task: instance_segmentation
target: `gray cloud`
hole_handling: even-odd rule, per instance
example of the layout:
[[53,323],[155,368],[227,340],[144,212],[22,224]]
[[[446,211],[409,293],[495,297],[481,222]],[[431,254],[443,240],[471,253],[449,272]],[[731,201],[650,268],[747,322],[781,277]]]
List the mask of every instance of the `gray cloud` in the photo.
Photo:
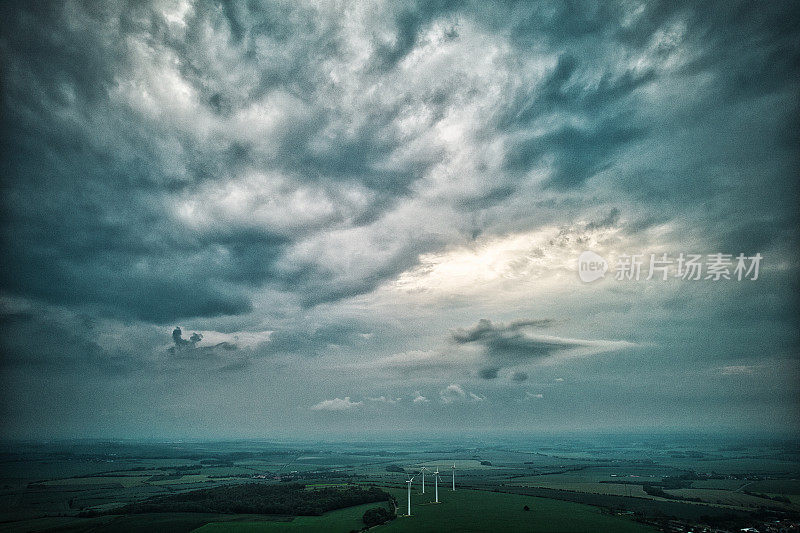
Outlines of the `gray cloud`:
[[495,367],[489,367],[480,370],[478,374],[482,379],[486,379],[488,380],[492,379],[496,379],[498,375],[499,368]]
[[529,376],[526,372],[515,372],[512,376],[512,380],[516,382],[522,382],[527,380]]
[[619,222],[621,211],[615,207],[610,210],[608,214],[600,220],[591,222],[585,226],[588,231],[589,230],[601,229],[615,226]]
[[335,398],[321,401],[318,403],[310,407],[311,410],[318,411],[345,411],[357,408],[363,405],[363,401],[352,401],[349,396],[342,398]]
[[197,343],[202,340],[202,336],[196,332],[192,333],[189,339],[183,339],[182,335],[182,331],[180,327],[176,327],[172,333],[172,338],[175,346],[172,348],[178,349],[187,348],[189,347],[194,348]]
[[[173,346],[169,347],[167,351],[171,354],[186,357],[208,356],[217,354],[221,351],[234,351],[238,349],[237,345],[233,343],[225,341],[211,345],[197,346],[202,341],[203,336],[197,332],[193,332],[188,339],[184,339],[182,331],[180,327],[176,327],[172,333]],[[240,361],[233,364],[229,364],[225,366],[225,370],[232,370],[242,368],[244,363]]]
[[31,372],[58,373],[71,376],[85,374],[112,377],[125,376],[144,369],[150,364],[145,357],[138,356],[130,351],[126,345],[111,350],[98,343],[98,337],[104,333],[78,317],[61,317],[35,309],[27,312],[0,313],[0,323],[3,333],[0,340],[0,363],[4,368],[23,369]]
[[483,402],[486,398],[483,396],[470,391],[458,384],[453,383],[447,386],[439,392],[440,401],[444,404],[453,404],[477,402]]
[[[785,2],[648,2],[633,10],[628,2],[506,3],[405,1],[376,6],[268,1],[255,3],[195,2],[184,12],[162,2],[42,3],[11,1],[0,4],[0,307],[4,399],[20,433],[80,426],[87,433],[151,412],[153,427],[248,427],[258,436],[268,427],[326,428],[315,411],[299,409],[350,390],[353,398],[409,398],[436,423],[442,385],[461,383],[445,397],[469,398],[468,388],[480,387],[487,399],[519,397],[521,382],[553,383],[547,367],[567,354],[593,354],[626,346],[625,361],[587,357],[559,367],[559,375],[582,387],[546,389],[539,422],[558,424],[577,413],[556,406],[581,406],[632,426],[669,417],[767,423],[725,410],[750,408],[729,398],[731,380],[750,378],[774,413],[792,413],[779,399],[789,395],[798,345],[798,224],[800,8]],[[757,285],[572,285],[554,254],[577,244],[662,248],[689,245],[706,253],[763,253],[767,267]],[[531,246],[493,287],[397,289],[405,274],[438,267],[424,258],[442,253],[444,281],[483,267],[482,245],[544,232],[567,227],[548,245]],[[387,363],[410,369],[401,390],[365,390],[363,372],[383,380]],[[459,409],[484,409],[488,420],[531,421],[502,402],[463,401]],[[642,395],[635,410],[610,394],[621,379]],[[210,418],[176,421],[186,401],[202,405]],[[176,323],[189,324],[201,334],[168,335]],[[569,316],[569,322],[512,319],[516,316]],[[477,251],[466,265],[449,250]],[[444,344],[441,333],[458,324],[473,324],[452,332]],[[191,371],[193,390],[175,379]],[[538,279],[539,265],[556,276]],[[585,339],[630,339],[626,343]]]
[[365,343],[365,335],[364,324],[341,322],[314,326],[302,324],[274,331],[270,337],[270,341],[262,347],[261,353],[271,355],[278,355],[297,354],[309,356],[320,356],[328,354],[333,350],[340,347],[354,348]]
[[[530,331],[550,326],[555,322],[548,319],[535,320],[531,319],[523,319],[505,323],[494,323],[487,319],[480,319],[473,327],[451,331],[451,338],[458,345],[474,344],[482,347],[490,361],[498,364],[482,369],[477,374],[483,379],[495,379],[501,366],[524,364],[538,361],[553,360],[556,356],[580,352],[591,354],[632,347],[631,343],[616,341],[574,339],[534,334]],[[525,378],[519,379],[523,375],[516,375],[515,381],[523,381],[528,377],[524,372]]]
[[460,344],[490,339],[509,334],[513,334],[530,327],[535,328],[546,328],[552,324],[554,320],[548,319],[522,319],[513,321],[507,324],[499,323],[494,323],[487,319],[480,319],[475,325],[469,328],[456,330],[452,332],[452,337],[455,342]]
[[[14,2],[6,4],[2,36],[7,100],[3,115],[3,172],[15,192],[4,198],[3,287],[14,293],[66,305],[93,305],[103,313],[165,323],[179,318],[245,314],[252,310],[252,291],[268,285],[294,295],[305,305],[333,302],[369,292],[413,265],[420,254],[448,243],[449,236],[413,238],[411,228],[391,226],[385,218],[428,185],[447,149],[418,136],[405,138],[397,125],[426,110],[434,124],[446,125],[464,105],[485,106],[477,81],[488,75],[454,61],[431,80],[422,64],[402,78],[411,51],[429,46],[432,26],[445,25],[439,49],[469,50],[471,33],[510,30],[509,53],[490,67],[498,80],[526,69],[511,69],[538,45],[530,35],[542,35],[547,62],[539,79],[516,78],[496,86],[501,95],[481,135],[502,140],[506,148],[498,163],[479,159],[464,172],[468,178],[490,170],[494,177],[454,193],[435,193],[436,203],[467,212],[452,221],[454,236],[485,234],[517,195],[527,195],[526,174],[537,167],[547,171],[544,188],[573,189],[621,162],[618,186],[637,176],[635,195],[687,199],[676,184],[694,177],[695,165],[665,174],[647,167],[626,173],[622,155],[653,137],[652,121],[637,104],[644,88],[711,69],[720,75],[710,93],[676,116],[679,121],[695,111],[704,116],[720,90],[735,100],[784,91],[795,52],[785,53],[794,33],[778,21],[792,19],[774,5],[755,23],[727,17],[709,8],[652,4],[639,13],[635,30],[620,21],[629,14],[620,5],[597,8],[501,8],[488,14],[482,6],[403,2],[378,19],[359,22],[379,25],[394,37],[386,42],[369,33],[370,63],[350,81],[329,81],[330,68],[349,64],[350,33],[322,8],[299,4],[216,8],[200,2],[177,25],[155,6],[111,4],[101,9],[83,5],[34,7]],[[259,227],[238,219],[196,226],[174,218],[194,198],[203,205],[251,172],[281,175],[287,185],[275,195],[284,197],[300,187],[336,208],[302,218],[302,224],[291,224],[296,212]],[[364,246],[389,247],[388,253],[364,254],[343,269],[320,256],[294,253],[309,239],[331,245],[327,229],[363,228]],[[727,230],[729,242],[769,245],[779,237],[761,221],[737,223]],[[252,135],[249,114],[276,107],[282,113],[262,136]],[[793,219],[790,197],[761,192],[773,218]],[[347,102],[369,86],[393,86],[375,99]],[[154,87],[175,82],[189,95],[186,103]],[[281,203],[253,194],[250,209]],[[151,91],[149,101],[131,100],[135,86]],[[706,184],[697,201],[719,189],[713,181],[696,180]],[[536,125],[555,116],[565,117],[542,133]],[[364,193],[356,203],[346,200],[352,190]],[[208,143],[193,132],[210,128]],[[165,117],[154,122],[147,104]],[[754,196],[742,194],[734,202],[754,202]],[[762,159],[783,160],[758,148]],[[747,46],[756,39],[772,48]],[[604,44],[596,47],[592,38],[602,36]]]

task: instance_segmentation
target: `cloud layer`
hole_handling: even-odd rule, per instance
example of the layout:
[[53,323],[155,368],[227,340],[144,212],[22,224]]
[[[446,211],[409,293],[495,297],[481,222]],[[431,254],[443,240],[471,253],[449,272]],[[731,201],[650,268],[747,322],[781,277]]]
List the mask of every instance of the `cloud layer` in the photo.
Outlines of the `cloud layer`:
[[[488,4],[479,2],[248,2],[155,0],[146,2],[4,2],[0,8],[0,218],[0,345],[7,432],[24,436],[59,429],[78,436],[105,432],[139,436],[149,431],[262,435],[281,428],[325,432],[322,410],[365,415],[351,427],[417,423],[458,424],[467,409],[485,426],[520,427],[597,424],[596,403],[612,427],[693,425],[710,418],[734,425],[786,427],[797,418],[797,273],[800,10],[791,3],[554,2]],[[588,248],[610,259],[624,253],[762,253],[764,273],[757,283],[581,284],[574,273],[576,256]],[[516,404],[529,394],[543,406],[536,418]],[[616,394],[620,383],[630,384],[637,408]],[[760,405],[776,415],[765,422]],[[380,410],[397,410],[387,423]]]

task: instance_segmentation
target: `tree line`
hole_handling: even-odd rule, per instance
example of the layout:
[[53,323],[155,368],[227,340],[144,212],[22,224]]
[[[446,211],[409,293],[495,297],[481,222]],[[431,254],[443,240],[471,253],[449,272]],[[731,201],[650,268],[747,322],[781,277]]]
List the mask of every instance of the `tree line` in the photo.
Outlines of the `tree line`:
[[160,513],[183,512],[238,514],[320,515],[328,511],[368,503],[388,501],[391,497],[388,493],[376,487],[365,488],[357,486],[316,488],[308,490],[305,485],[296,483],[268,484],[251,483],[245,484],[227,485],[175,494],[152,497],[142,501],[128,504],[120,508],[110,510],[105,514]]

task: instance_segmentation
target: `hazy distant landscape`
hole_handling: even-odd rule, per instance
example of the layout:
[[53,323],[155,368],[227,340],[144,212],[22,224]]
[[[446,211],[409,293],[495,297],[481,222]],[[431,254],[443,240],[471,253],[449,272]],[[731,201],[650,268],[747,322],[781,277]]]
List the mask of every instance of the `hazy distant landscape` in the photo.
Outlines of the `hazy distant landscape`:
[[[465,438],[458,444],[452,441],[296,442],[239,441],[229,442],[120,442],[86,441],[4,444],[0,461],[2,500],[0,528],[10,531],[145,531],[155,529],[175,531],[350,531],[365,528],[364,512],[382,506],[391,519],[376,531],[441,531],[443,527],[460,531],[677,531],[703,527],[731,530],[754,526],[760,531],[783,531],[800,518],[800,451],[795,440],[784,438],[702,437],[695,435],[572,435],[543,437]],[[303,499],[293,512],[282,506],[278,512],[247,505],[295,505],[299,496]],[[407,517],[407,478],[416,475],[412,485],[412,516]],[[440,504],[434,504],[434,469],[442,471],[439,483]],[[426,465],[426,492],[422,495],[419,469]],[[456,465],[456,492],[452,491],[452,465]]]

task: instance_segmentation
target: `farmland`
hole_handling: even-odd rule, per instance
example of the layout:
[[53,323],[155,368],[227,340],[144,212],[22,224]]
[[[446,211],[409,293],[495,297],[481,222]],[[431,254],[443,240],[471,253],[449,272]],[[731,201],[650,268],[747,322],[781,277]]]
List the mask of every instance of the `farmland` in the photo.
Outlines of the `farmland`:
[[[545,499],[500,493],[466,490],[453,492],[442,490],[440,504],[432,503],[432,493],[428,492],[424,495],[416,490],[412,498],[412,517],[402,516],[379,528],[387,533],[396,532],[484,531],[543,531],[568,532],[617,531],[621,533],[648,532],[655,529],[637,523],[627,518],[602,514],[598,509],[590,506]],[[317,527],[321,530],[348,532],[347,527],[354,522],[345,519],[355,513],[336,512],[321,518],[298,518],[290,522],[235,522],[213,523],[198,529],[196,533],[229,532],[261,532],[307,530]],[[403,490],[394,490],[397,500],[403,500],[406,496]],[[524,510],[526,504],[530,510]]]
[[[800,511],[800,459],[792,442],[765,439],[732,449],[729,442],[709,440],[678,444],[665,437],[607,437],[590,439],[517,437],[465,444],[447,441],[346,443],[245,441],[216,443],[145,443],[85,442],[6,444],[0,457],[0,531],[39,531],[130,530],[215,531],[350,530],[363,528],[361,517],[373,503],[329,511],[320,516],[266,515],[256,505],[247,515],[239,511],[187,512],[193,508],[170,509],[142,506],[142,502],[181,501],[181,494],[236,485],[260,487],[300,485],[313,492],[381,488],[394,496],[401,516],[406,511],[406,477],[427,466],[426,494],[421,494],[421,476],[415,477],[412,495],[412,517],[399,516],[377,531],[433,530],[446,524],[464,531],[483,531],[498,523],[505,530],[580,531],[607,529],[618,531],[651,531],[668,518],[690,524],[756,524],[765,517],[794,521]],[[440,493],[442,503],[432,505],[433,469],[441,470]],[[458,491],[450,491],[454,464]]]
[[248,520],[211,522],[196,530],[196,533],[215,533],[219,532],[242,533],[309,531],[347,532],[360,529],[364,526],[362,519],[363,514],[370,508],[374,508],[376,504],[366,504],[329,512],[320,517],[296,517],[291,520],[281,521]]

